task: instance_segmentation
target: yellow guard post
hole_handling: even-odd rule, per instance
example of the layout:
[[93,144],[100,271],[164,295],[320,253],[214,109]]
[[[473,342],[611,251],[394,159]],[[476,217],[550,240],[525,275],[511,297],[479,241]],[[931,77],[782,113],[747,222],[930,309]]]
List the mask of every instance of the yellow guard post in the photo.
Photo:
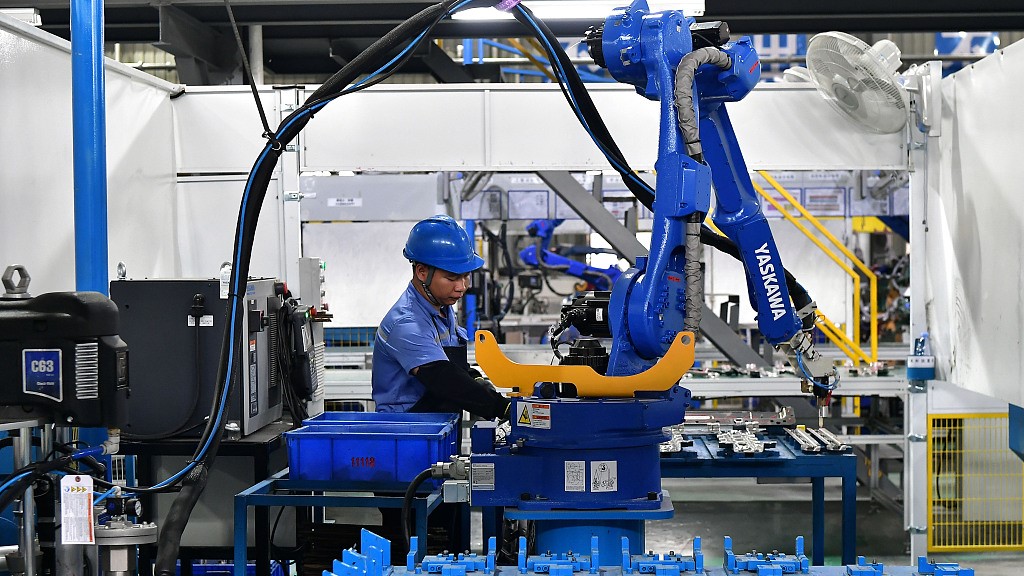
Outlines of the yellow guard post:
[[489,331],[479,329],[476,333],[476,360],[488,377],[497,387],[530,392],[536,382],[571,383],[575,385],[578,397],[633,397],[636,391],[665,391],[672,387],[693,366],[695,339],[692,332],[679,332],[666,354],[651,368],[638,374],[627,376],[605,376],[597,373],[590,366],[576,365],[526,365],[516,363],[507,358],[499,348],[496,340]]

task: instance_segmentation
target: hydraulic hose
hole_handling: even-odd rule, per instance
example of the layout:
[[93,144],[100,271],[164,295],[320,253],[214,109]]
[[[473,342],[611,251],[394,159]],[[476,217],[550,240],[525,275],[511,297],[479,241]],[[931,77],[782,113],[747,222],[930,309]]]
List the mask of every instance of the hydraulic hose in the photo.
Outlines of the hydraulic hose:
[[411,531],[409,523],[412,503],[416,492],[421,484],[432,476],[432,468],[427,468],[416,476],[410,483],[404,495],[401,513],[401,520],[404,540],[406,545],[406,551],[411,553]]

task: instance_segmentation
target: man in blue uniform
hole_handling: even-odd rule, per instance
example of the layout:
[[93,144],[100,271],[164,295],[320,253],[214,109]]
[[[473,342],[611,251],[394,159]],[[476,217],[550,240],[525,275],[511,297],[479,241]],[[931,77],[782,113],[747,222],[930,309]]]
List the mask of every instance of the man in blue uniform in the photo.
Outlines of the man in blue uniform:
[[413,277],[406,290],[383,319],[376,333],[373,357],[372,395],[379,412],[460,412],[464,410],[484,419],[507,418],[510,401],[499,393],[485,380],[472,373],[467,361],[467,331],[457,324],[454,306],[469,288],[470,274],[485,263],[474,251],[472,240],[463,228],[450,216],[438,215],[419,222],[411,230],[403,254],[413,265]]

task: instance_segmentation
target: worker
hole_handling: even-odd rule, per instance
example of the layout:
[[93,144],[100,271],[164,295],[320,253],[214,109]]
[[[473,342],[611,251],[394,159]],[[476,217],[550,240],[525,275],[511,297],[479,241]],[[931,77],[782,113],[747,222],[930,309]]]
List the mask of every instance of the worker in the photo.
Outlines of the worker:
[[454,306],[469,289],[471,273],[482,267],[484,261],[475,253],[472,240],[464,229],[450,216],[437,215],[418,222],[410,232],[403,254],[412,264],[412,279],[404,292],[382,320],[376,334],[373,356],[372,396],[379,412],[468,412],[483,419],[508,418],[510,401],[495,390],[489,382],[470,369],[467,359],[467,331],[457,324]]

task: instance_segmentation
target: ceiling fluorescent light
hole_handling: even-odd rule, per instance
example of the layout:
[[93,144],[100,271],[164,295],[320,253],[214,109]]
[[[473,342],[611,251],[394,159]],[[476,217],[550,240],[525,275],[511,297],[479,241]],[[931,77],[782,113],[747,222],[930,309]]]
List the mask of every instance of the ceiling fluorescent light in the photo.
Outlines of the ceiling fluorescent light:
[[[592,19],[597,20],[606,18],[614,9],[628,5],[627,0],[536,0],[528,1],[523,4],[528,6],[540,20],[572,19],[583,20]],[[704,14],[705,0],[685,0],[679,1],[667,0],[663,1],[648,2],[652,11],[671,10],[679,10],[688,16],[699,16]],[[474,8],[456,13],[452,18],[458,20],[492,21],[513,19],[512,14],[492,8]]]

